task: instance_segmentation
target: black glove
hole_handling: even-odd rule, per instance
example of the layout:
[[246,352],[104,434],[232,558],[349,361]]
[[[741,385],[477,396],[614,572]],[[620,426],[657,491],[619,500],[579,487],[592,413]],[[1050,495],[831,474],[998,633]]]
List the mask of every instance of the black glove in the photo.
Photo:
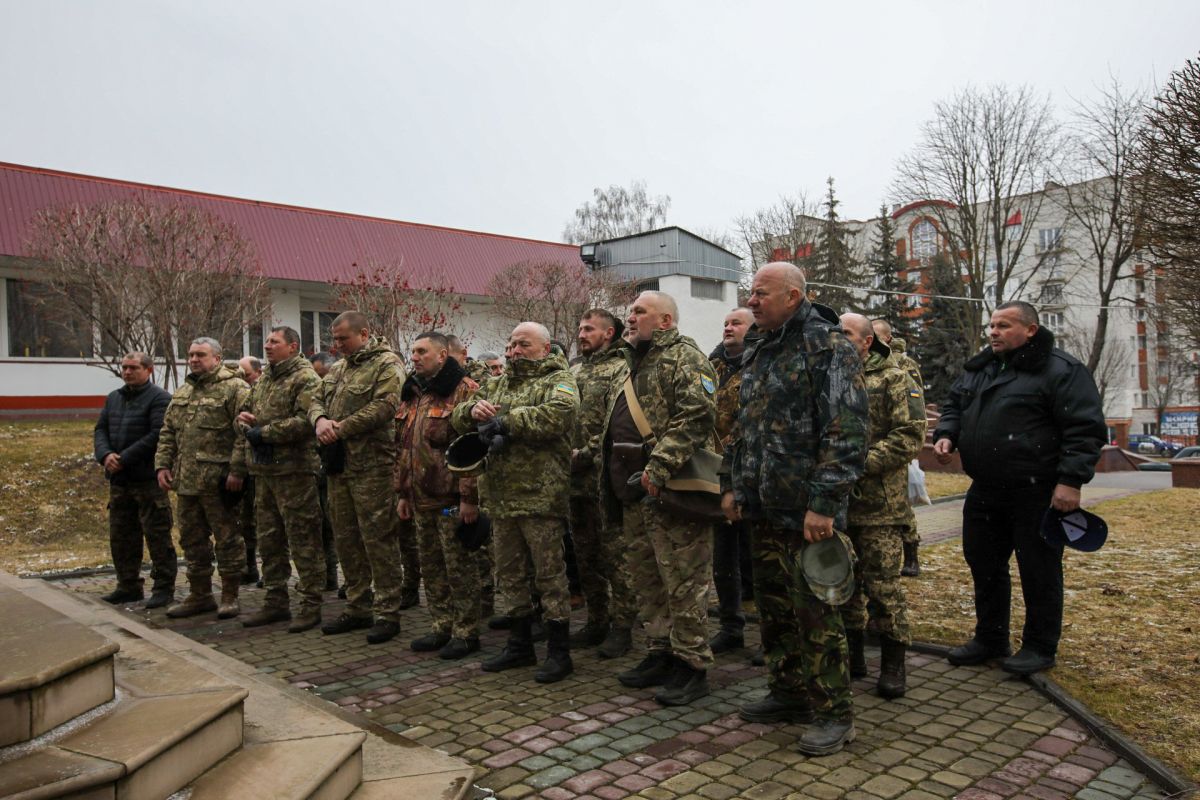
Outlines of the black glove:
[[496,416],[486,421],[478,427],[478,432],[481,442],[489,447],[489,452],[497,452],[504,448],[509,431],[503,417]]
[[257,465],[268,465],[273,463],[274,459],[274,448],[272,444],[263,441],[262,427],[254,427],[247,430],[245,435],[251,448],[252,462]]

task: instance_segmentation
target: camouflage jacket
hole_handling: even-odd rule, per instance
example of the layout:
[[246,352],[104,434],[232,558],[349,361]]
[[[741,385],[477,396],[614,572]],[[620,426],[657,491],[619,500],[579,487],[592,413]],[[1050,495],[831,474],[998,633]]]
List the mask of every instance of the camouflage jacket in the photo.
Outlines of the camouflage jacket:
[[384,339],[372,337],[362,348],[335,363],[322,381],[309,410],[309,420],[314,426],[322,416],[340,422],[340,438],[346,442],[346,472],[361,472],[369,470],[391,470],[395,459],[394,418],[400,404],[400,392],[405,379],[405,371],[401,361]]
[[314,429],[308,418],[308,412],[314,395],[320,384],[320,379],[305,356],[297,355],[276,365],[268,364],[259,379],[252,387],[241,409],[255,415],[257,427],[261,428],[263,443],[271,445],[269,463],[257,463],[248,443],[242,438],[233,457],[237,463],[244,464],[251,475],[276,475],[300,473],[315,474],[319,467]]
[[718,380],[718,387],[714,397],[716,412],[716,432],[722,448],[728,445],[732,440],[739,407],[739,395],[742,378],[741,374],[742,356],[732,359],[726,356],[724,344],[720,344],[710,355],[710,360]]
[[460,499],[473,504],[478,504],[476,477],[458,477],[446,467],[445,450],[456,436],[450,418],[455,406],[469,399],[479,387],[454,359],[448,359],[442,369],[423,386],[414,374],[408,378],[402,391],[402,401],[396,417],[397,456],[393,473],[393,486],[400,497],[413,503],[419,511],[439,510],[459,503]]
[[887,346],[877,340],[864,365],[864,377],[869,403],[870,436],[864,472],[854,487],[849,504],[849,523],[853,525],[903,525],[908,518],[907,466],[919,453],[924,443],[926,425],[922,392],[892,354],[883,355]]
[[[647,351],[642,355],[634,348],[623,349],[629,362],[635,394],[650,426],[654,440],[648,454],[645,472],[654,484],[662,487],[680,467],[690,459],[697,449],[712,447],[714,442],[716,376],[710,363],[693,340],[680,334],[677,329],[655,331]],[[622,393],[619,387],[610,398],[600,442],[606,440],[615,400]]]
[[589,356],[573,367],[580,395],[580,409],[572,447],[579,451],[577,460],[588,465],[584,470],[575,465],[572,473],[571,490],[573,496],[596,496],[596,469],[602,460],[602,437],[608,412],[617,393],[622,392],[622,384],[628,372],[628,357],[629,345],[621,338],[600,351]]
[[542,516],[567,517],[569,504],[569,476],[571,441],[579,407],[578,389],[564,357],[554,353],[541,360],[518,359],[509,362],[505,373],[484,383],[470,400],[455,407],[451,419],[460,434],[475,429],[477,425],[470,412],[478,400],[486,400],[501,407],[501,415],[509,432],[504,449],[488,456],[486,469],[480,479],[480,499],[493,517]]
[[218,491],[222,475],[227,473],[242,477],[246,475],[244,463],[234,460],[234,450],[243,440],[235,421],[238,412],[249,393],[249,386],[227,367],[220,365],[215,370],[199,375],[189,373],[183,386],[176,391],[166,411],[155,457],[155,470],[168,469],[173,472],[175,492],[182,495],[195,495]]
[[923,379],[919,364],[910,356],[906,353],[906,341],[898,337],[893,337],[889,347],[897,364],[911,376],[915,384],[923,389]]
[[466,374],[477,386],[481,385],[492,376],[486,363],[478,360],[470,360],[465,367]]
[[868,434],[868,403],[862,376],[862,360],[843,334],[833,310],[804,301],[793,316],[779,328],[749,346],[744,354],[737,435],[726,451],[721,469],[722,490],[732,491],[746,518],[766,519],[784,528],[802,529],[807,510],[835,518],[835,525],[844,526],[847,496],[864,469]]

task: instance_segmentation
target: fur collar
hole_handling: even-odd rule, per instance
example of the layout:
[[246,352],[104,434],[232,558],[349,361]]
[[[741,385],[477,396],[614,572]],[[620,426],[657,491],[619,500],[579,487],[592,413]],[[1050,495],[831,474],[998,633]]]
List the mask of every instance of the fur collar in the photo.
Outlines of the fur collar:
[[435,376],[422,386],[415,373],[408,377],[402,390],[401,397],[402,401],[408,401],[422,393],[429,392],[444,398],[450,397],[467,374],[455,358],[448,357],[444,365]]
[[1002,359],[992,351],[990,346],[974,356],[964,364],[964,369],[978,372],[994,360],[1002,360],[1007,361],[1008,366],[1014,369],[1027,372],[1039,372],[1046,363],[1054,347],[1054,336],[1048,329],[1040,326],[1034,335],[1022,346],[1011,353],[1007,359]]

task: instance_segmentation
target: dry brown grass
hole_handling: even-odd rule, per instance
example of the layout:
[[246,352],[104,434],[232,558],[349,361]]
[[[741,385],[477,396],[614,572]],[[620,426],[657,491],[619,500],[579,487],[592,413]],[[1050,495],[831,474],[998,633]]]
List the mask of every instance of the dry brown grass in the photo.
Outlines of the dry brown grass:
[[927,471],[925,473],[926,487],[931,500],[954,495],[964,494],[970,486],[971,479],[964,474],[946,473]]
[[[1093,554],[1068,550],[1065,561],[1065,605],[1063,638],[1052,678],[1103,717],[1113,722],[1145,749],[1195,780],[1200,778],[1200,579],[1200,536],[1196,519],[1200,506],[1200,490],[1172,489],[1108,501],[1092,509],[1107,520],[1111,530],[1105,547]],[[922,548],[922,576],[906,583],[915,639],[955,645],[971,635],[974,620],[970,577],[957,539]],[[1013,631],[1019,631],[1024,612],[1013,562],[1014,595]]]

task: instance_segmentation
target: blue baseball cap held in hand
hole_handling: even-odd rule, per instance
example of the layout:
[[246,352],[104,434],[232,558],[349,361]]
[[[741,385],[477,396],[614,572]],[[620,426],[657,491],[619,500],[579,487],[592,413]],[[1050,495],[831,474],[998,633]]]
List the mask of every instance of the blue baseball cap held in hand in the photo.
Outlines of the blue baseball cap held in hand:
[[1048,507],[1043,516],[1040,532],[1043,539],[1050,544],[1064,545],[1083,552],[1092,552],[1101,548],[1106,541],[1108,530],[1107,523],[1100,517],[1081,508],[1065,513]]

